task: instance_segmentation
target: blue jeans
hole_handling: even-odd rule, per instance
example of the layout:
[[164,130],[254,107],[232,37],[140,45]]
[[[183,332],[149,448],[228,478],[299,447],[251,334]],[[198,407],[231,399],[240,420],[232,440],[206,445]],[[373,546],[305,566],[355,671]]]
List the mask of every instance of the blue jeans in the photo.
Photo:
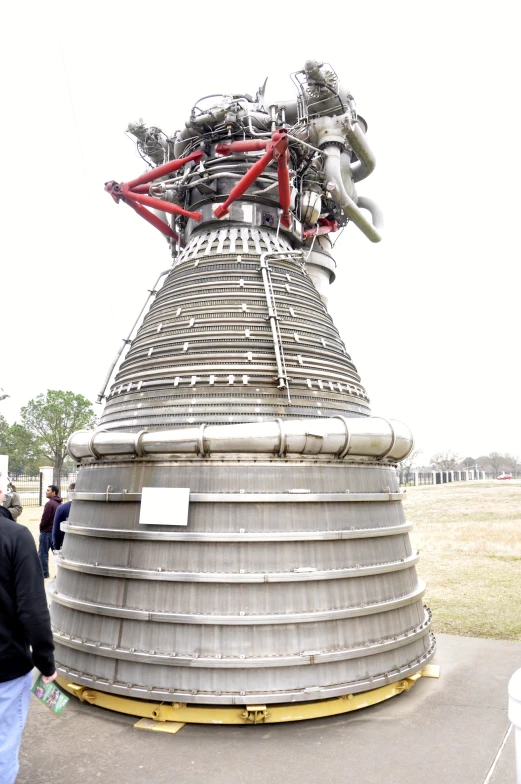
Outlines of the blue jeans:
[[38,553],[43,572],[45,578],[49,577],[48,553],[51,548],[52,550],[52,532],[44,532],[40,533],[39,542],[39,548]]
[[0,784],[14,784],[19,768],[19,761],[18,757],[22,735],[28,712],[33,678],[33,672],[31,671],[25,675],[16,679],[0,683]]

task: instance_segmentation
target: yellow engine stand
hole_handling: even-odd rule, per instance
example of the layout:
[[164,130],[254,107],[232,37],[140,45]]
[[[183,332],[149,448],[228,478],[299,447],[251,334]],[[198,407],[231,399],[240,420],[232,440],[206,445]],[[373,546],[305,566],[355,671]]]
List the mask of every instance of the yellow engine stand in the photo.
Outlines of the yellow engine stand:
[[420,677],[439,678],[439,665],[428,665],[415,674],[391,684],[361,693],[344,695],[333,699],[311,702],[265,705],[227,706],[222,707],[216,706],[192,705],[185,703],[148,702],[101,692],[60,677],[56,678],[61,687],[81,700],[106,709],[122,713],[141,717],[134,727],[155,731],[175,733],[186,723],[229,725],[242,724],[264,724],[312,719],[342,714],[377,704],[410,689]]

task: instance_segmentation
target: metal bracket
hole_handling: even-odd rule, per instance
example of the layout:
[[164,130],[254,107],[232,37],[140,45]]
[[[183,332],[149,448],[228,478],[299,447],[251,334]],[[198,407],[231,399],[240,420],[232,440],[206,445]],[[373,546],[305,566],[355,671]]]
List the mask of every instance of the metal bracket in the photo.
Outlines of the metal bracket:
[[267,709],[266,705],[247,705],[245,711],[238,715],[244,719],[246,723],[257,724],[264,723],[270,715]]

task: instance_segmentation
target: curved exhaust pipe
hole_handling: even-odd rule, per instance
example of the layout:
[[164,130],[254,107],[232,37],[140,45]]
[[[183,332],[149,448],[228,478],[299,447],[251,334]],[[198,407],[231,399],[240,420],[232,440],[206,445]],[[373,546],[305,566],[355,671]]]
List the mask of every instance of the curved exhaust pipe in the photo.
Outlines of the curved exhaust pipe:
[[383,221],[382,214],[370,200],[359,197],[358,201],[360,205],[369,210],[373,219],[378,218],[380,225],[378,226],[368,221],[355,202],[348,194],[343,183],[341,168],[341,152],[337,144],[330,144],[324,147],[325,158],[324,170],[333,201],[342,209],[344,213],[364,234],[372,242],[380,242],[382,238]]
[[368,144],[365,135],[358,122],[352,123],[346,123],[345,137],[349,145],[358,158],[358,161],[351,164],[351,173],[354,182],[358,182],[369,176],[375,168],[376,164],[376,159],[374,154]]

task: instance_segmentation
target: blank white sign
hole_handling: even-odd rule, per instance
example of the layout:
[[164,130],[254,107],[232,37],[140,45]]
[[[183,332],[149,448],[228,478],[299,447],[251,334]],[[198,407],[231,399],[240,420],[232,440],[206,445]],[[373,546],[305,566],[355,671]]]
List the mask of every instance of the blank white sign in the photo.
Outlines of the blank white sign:
[[188,525],[189,488],[161,488],[143,487],[142,491],[139,523],[149,525],[177,525],[184,526]]

